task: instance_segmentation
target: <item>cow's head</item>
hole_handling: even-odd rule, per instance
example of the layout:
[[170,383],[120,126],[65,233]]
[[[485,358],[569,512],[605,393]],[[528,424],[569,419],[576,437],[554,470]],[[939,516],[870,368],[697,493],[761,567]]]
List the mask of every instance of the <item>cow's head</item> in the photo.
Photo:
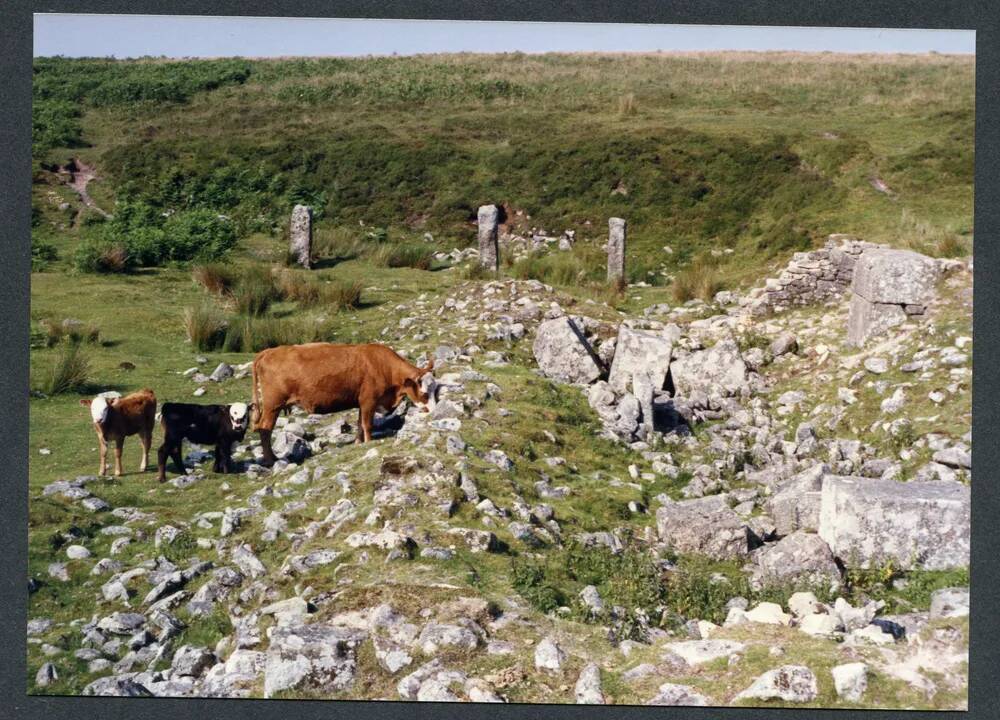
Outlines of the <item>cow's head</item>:
[[403,391],[413,404],[419,407],[424,412],[432,411],[437,404],[438,384],[432,373],[434,362],[432,358],[425,367],[418,370],[416,375],[404,381]]
[[99,396],[92,400],[88,399],[81,399],[79,404],[90,407],[91,416],[94,423],[99,424],[103,423],[107,418],[110,406],[110,404],[106,398]]
[[245,432],[248,421],[250,407],[244,403],[233,403],[228,406],[229,416],[233,430],[240,432]]

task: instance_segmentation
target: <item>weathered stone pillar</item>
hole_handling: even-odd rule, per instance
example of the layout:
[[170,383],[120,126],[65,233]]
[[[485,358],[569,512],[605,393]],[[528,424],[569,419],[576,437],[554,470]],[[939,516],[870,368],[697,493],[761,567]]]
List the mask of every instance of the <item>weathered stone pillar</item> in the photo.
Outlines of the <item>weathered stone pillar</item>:
[[289,253],[296,263],[305,268],[310,269],[312,236],[312,208],[304,205],[296,205],[293,209],[291,218],[289,248]]
[[478,228],[479,262],[482,267],[494,272],[499,271],[499,258],[498,235],[499,208],[493,204],[481,206],[478,211]]
[[609,236],[607,248],[608,259],[607,270],[607,279],[609,283],[625,283],[626,224],[626,220],[613,217],[609,219]]

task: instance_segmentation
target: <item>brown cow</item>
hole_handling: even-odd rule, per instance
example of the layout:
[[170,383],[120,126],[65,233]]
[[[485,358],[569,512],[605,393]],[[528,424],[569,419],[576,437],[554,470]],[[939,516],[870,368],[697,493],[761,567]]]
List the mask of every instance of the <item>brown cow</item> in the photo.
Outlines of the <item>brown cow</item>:
[[271,348],[258,353],[252,364],[253,392],[253,422],[260,435],[265,464],[272,464],[276,459],[271,446],[271,434],[280,411],[294,404],[309,413],[331,413],[355,408],[359,409],[357,442],[370,442],[374,412],[391,412],[406,397],[426,411],[432,409],[435,399],[432,359],[423,369],[414,366],[388,347],[380,344],[351,345],[324,343],[310,343]]
[[122,454],[124,439],[128,436],[138,434],[142,447],[142,459],[138,472],[145,472],[148,466],[148,459],[155,422],[157,400],[151,389],[144,389],[123,397],[109,399],[101,396],[91,399],[80,400],[80,404],[90,408],[93,425],[99,441],[100,455],[99,475],[105,475],[107,471],[107,446],[112,440],[115,444],[115,476],[122,476]]

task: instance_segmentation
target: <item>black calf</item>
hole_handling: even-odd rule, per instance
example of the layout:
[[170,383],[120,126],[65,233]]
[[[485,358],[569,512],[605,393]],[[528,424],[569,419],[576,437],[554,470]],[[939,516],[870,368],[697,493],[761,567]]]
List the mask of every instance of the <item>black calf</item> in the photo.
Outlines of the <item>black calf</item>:
[[232,471],[232,443],[243,439],[247,428],[248,406],[242,403],[227,405],[203,405],[184,403],[164,403],[161,408],[161,424],[164,430],[164,441],[158,450],[158,478],[161,483],[165,480],[165,469],[167,457],[173,458],[179,473],[186,473],[181,452],[184,440],[203,445],[215,445],[213,471],[227,473]]

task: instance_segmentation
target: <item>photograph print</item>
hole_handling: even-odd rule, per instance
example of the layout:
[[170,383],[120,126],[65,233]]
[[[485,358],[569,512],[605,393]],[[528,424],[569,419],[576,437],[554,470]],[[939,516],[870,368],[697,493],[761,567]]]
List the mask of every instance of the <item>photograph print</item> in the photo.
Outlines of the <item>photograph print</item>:
[[30,695],[954,710],[968,708],[973,312],[974,31],[53,14],[33,18],[27,691]]

